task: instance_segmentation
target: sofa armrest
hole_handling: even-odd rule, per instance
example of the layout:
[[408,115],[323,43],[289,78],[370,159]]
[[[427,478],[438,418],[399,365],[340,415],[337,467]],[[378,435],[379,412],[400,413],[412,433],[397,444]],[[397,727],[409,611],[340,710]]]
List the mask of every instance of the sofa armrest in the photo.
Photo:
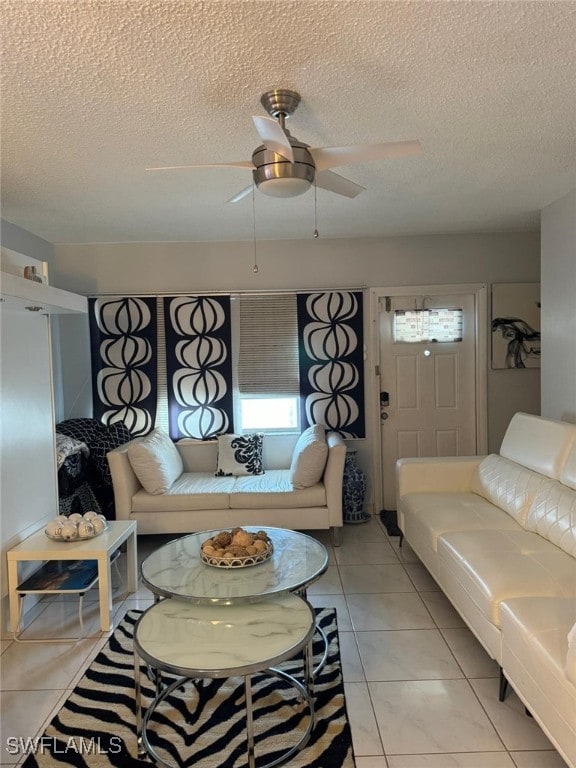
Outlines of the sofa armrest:
[[115,512],[117,520],[128,520],[132,511],[132,498],[135,493],[142,488],[140,483],[131,466],[128,456],[128,443],[118,447],[107,453],[107,457],[111,475],[114,494]]
[[457,457],[404,458],[397,461],[396,468],[396,481],[397,501],[409,493],[436,492],[454,492],[459,493],[471,491],[473,477],[484,456],[464,456]]
[[330,432],[326,434],[326,439],[328,446],[328,455],[323,477],[326,493],[327,504],[329,513],[330,527],[343,527],[342,497],[343,479],[346,451],[346,445],[340,435],[334,432]]

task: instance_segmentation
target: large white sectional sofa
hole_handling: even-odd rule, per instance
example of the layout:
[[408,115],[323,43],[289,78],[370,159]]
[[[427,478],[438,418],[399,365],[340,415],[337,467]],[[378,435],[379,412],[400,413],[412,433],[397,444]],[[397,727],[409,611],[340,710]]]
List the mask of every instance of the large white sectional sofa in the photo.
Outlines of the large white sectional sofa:
[[280,435],[265,435],[263,445],[264,474],[244,476],[215,476],[218,462],[218,440],[201,441],[183,440],[175,444],[182,459],[184,471],[164,493],[150,494],[142,486],[133,469],[128,454],[130,443],[123,445],[107,454],[114,490],[116,520],[137,520],[139,534],[177,534],[247,525],[257,525],[288,528],[293,530],[310,529],[331,529],[333,543],[339,544],[339,534],[343,524],[342,503],[342,486],[346,449],[345,443],[337,433],[326,433],[327,457],[321,479],[309,487],[295,489],[290,480],[290,466],[298,436]]
[[508,681],[570,767],[576,768],[576,424],[554,421],[518,412],[510,422],[498,455],[479,457],[401,459],[397,465],[398,521],[404,536],[488,653],[501,666],[500,701],[504,699]]

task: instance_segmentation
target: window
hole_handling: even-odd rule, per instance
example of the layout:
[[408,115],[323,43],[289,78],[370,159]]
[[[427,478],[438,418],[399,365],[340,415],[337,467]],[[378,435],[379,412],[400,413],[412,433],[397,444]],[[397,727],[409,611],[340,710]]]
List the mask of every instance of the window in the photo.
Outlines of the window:
[[239,350],[237,366],[237,401],[235,409],[238,419],[238,430],[289,431],[299,431],[299,368],[296,294],[278,294],[274,295],[243,295],[238,298],[239,340]]
[[242,430],[283,431],[295,431],[299,430],[298,405],[298,397],[241,397],[240,402]]
[[405,343],[458,342],[462,341],[462,335],[463,313],[461,309],[436,308],[438,309],[406,310],[396,310],[394,314],[394,343]]

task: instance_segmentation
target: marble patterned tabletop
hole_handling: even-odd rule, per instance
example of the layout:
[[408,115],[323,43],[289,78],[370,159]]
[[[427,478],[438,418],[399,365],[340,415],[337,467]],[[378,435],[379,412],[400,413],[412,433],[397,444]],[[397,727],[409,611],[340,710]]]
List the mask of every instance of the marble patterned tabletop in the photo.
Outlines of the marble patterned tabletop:
[[280,528],[245,526],[245,530],[253,532],[264,529],[273,543],[274,551],[269,560],[250,567],[222,569],[205,564],[200,557],[200,547],[202,542],[216,534],[218,530],[208,531],[187,535],[163,545],[144,560],[141,567],[143,583],[155,594],[167,597],[175,597],[197,603],[224,604],[229,605],[248,602],[255,603],[267,596],[282,595],[306,588],[324,573],[328,564],[328,555],[325,547],[319,542],[306,534]]
[[251,604],[225,605],[203,605],[177,599],[163,600],[150,607],[139,620],[135,634],[136,648],[140,656],[157,668],[167,668],[189,677],[226,677],[249,673],[274,665],[298,652],[311,638],[315,620],[313,610],[306,601],[295,595],[285,595]]

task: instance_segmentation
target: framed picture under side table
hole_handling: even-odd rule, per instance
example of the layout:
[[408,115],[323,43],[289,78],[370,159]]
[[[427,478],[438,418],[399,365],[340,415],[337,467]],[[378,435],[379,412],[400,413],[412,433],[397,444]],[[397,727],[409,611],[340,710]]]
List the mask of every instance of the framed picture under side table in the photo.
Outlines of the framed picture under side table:
[[137,585],[137,524],[133,521],[111,521],[103,533],[90,539],[78,540],[68,542],[51,540],[42,529],[18,544],[7,552],[8,580],[10,615],[10,628],[13,633],[17,633],[20,619],[19,563],[26,561],[96,561],[99,596],[100,626],[105,633],[111,629],[112,594],[111,583],[111,564],[116,551],[126,542],[127,567],[127,592],[135,592]]

